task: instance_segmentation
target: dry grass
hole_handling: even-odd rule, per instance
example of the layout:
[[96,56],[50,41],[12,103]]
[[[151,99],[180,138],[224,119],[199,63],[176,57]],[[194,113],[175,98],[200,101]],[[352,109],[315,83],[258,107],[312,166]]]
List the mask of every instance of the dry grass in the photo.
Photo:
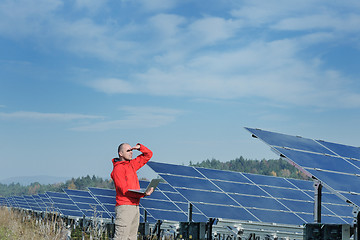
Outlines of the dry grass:
[[1,206],[0,211],[0,240],[16,240],[20,239],[29,240],[60,240],[67,239],[67,232],[62,222],[55,219],[55,218],[46,220],[42,219],[37,219],[30,217],[28,214],[15,211]]

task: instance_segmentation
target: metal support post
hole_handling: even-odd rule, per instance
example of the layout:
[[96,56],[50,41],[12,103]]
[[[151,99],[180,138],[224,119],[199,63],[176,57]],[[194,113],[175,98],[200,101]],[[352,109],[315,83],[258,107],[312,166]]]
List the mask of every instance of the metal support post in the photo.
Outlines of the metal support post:
[[315,193],[314,200],[315,198],[314,205],[314,222],[317,223],[321,223],[321,217],[322,193],[322,185],[320,181],[315,181],[314,183]]
[[206,228],[207,240],[212,240],[212,226],[216,220],[216,218],[209,218],[208,223],[207,221]]
[[353,213],[354,217],[353,226],[354,224],[354,240],[360,240],[360,223],[359,225],[360,217],[360,209],[358,207],[354,207]]
[[188,206],[188,221],[189,223],[192,222],[192,216],[193,206],[189,201]]

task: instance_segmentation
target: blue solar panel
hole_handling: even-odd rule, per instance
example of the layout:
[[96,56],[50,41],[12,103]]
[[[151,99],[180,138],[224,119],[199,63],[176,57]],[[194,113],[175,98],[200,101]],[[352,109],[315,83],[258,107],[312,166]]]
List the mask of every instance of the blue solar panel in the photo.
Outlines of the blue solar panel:
[[202,178],[204,177],[197,171],[192,168],[187,167],[185,166],[177,165],[175,169],[174,167],[175,166],[171,164],[152,162],[154,161],[148,163],[151,163],[151,167],[155,172],[160,173],[165,173],[169,174],[185,176],[192,177],[197,178],[195,177]]
[[54,206],[53,202],[50,199],[46,194],[40,194],[38,195],[42,201],[45,205],[45,212],[51,213],[58,212],[58,211]]
[[317,141],[322,145],[332,150],[332,152],[336,153],[338,155],[343,157],[355,159],[360,160],[360,148],[358,147],[356,147],[345,145],[334,143],[323,141],[319,141],[321,140]]
[[275,147],[275,149],[280,152],[288,158],[291,159],[296,159],[296,163],[303,167],[305,169],[320,169],[330,171],[335,171],[339,172],[352,174],[358,172],[359,172],[359,168],[353,165],[347,160],[343,158],[334,156],[326,155],[314,154],[316,153],[303,152],[294,150],[286,149]]
[[246,195],[263,196],[267,196],[266,191],[265,193],[262,189],[255,185],[251,184],[236,183],[226,182],[215,180],[213,180],[214,185],[215,184],[224,191],[226,192],[243,194]]
[[282,147],[295,149],[313,152],[327,154],[333,154],[333,153],[321,145],[316,142],[315,140],[304,138],[298,136],[294,136],[277,133],[257,129],[245,128],[253,134],[261,139],[270,145],[275,146],[280,146]]
[[[358,186],[360,186],[360,179],[358,176],[354,175],[349,175],[336,173],[332,172],[328,172],[317,170],[307,169],[307,171],[320,180],[324,183],[330,186],[334,189],[338,191],[342,191],[350,193],[350,192],[359,194],[360,190]],[[360,206],[360,202],[353,202],[356,203]]]
[[83,213],[86,217],[95,218],[106,218],[111,219],[111,216],[103,206],[101,206],[99,202],[93,198],[93,197],[88,191],[74,190],[64,189],[64,191],[69,197],[78,207]]
[[[314,210],[314,187],[311,181],[298,180],[252,174],[182,166],[180,171],[175,170],[178,165],[164,164],[151,162],[147,164],[156,171],[162,171],[157,173],[170,184],[173,189],[168,189],[169,193],[167,196],[174,199],[177,197],[182,201],[190,202],[199,214],[205,217],[226,218],[240,220],[260,221],[258,222],[268,221],[276,223],[299,224],[303,224],[314,220],[313,212]],[[349,223],[351,218],[351,207],[335,200],[334,194],[326,192],[327,199],[323,207],[323,216],[332,223],[342,222],[343,223]],[[196,177],[188,176],[190,172],[197,172]],[[181,207],[185,210],[186,203]],[[237,215],[240,211],[244,215]],[[187,170],[184,168],[190,168],[193,170]]]
[[[316,140],[282,134],[257,129],[245,128],[257,137],[261,139],[277,152],[288,159],[291,163],[295,163],[300,168],[301,168],[311,176],[321,181],[323,185],[342,199],[342,204],[349,201],[355,205],[360,207],[360,191],[358,186],[360,186],[360,163],[358,160],[360,157],[360,148],[356,147]],[[332,212],[339,212],[335,204],[340,202],[330,195],[324,194],[324,200],[334,204],[326,205],[330,210],[335,210]],[[345,210],[339,211],[343,214],[348,213],[350,208],[345,205],[340,207]]]
[[201,212],[205,213],[208,218],[217,218],[232,219],[236,220],[255,221],[260,221],[259,219],[254,216],[254,215],[244,208],[242,207],[238,207],[221,205],[217,205],[201,203],[193,203]]
[[47,206],[43,201],[39,195],[32,195],[32,196],[37,203],[40,208],[42,212],[46,212],[47,210]]
[[[14,197],[8,197],[7,199],[7,203],[8,207],[18,208],[20,206],[18,206],[13,198]],[[27,208],[30,209],[30,208],[31,207]]]
[[[306,201],[312,201],[313,199],[312,197],[302,190],[296,189],[284,188],[286,189],[281,188],[265,186],[262,186],[262,190],[263,189],[269,194],[275,198],[282,199],[288,199]],[[313,192],[308,194],[312,194],[313,196]]]
[[73,217],[77,217],[79,218],[84,216],[83,212],[81,211],[69,197],[68,195],[64,193],[52,192],[46,192],[45,194],[47,195],[55,208],[58,211],[62,214],[66,216]]
[[[165,185],[160,183],[158,187],[151,195],[144,198],[141,198],[140,202],[140,206],[146,210],[154,220],[164,220],[175,221],[186,220],[187,218],[186,212],[185,212],[173,201],[165,194],[167,193],[161,192],[161,186]],[[145,187],[150,183],[147,181],[140,181],[140,187]]]
[[32,209],[28,203],[23,196],[13,196],[11,199],[13,200],[11,201],[14,206],[12,207],[16,207],[25,209],[30,210]]
[[168,175],[166,178],[166,181],[171,185],[175,187],[188,187],[189,185],[193,187],[191,188],[198,189],[214,191],[219,191],[219,189],[213,184],[207,180],[203,178],[202,179],[196,178],[190,177],[192,178],[181,176],[172,176]]
[[[201,168],[197,168],[197,170],[203,175],[203,179],[205,177],[209,179],[221,180],[226,181],[236,182],[243,183],[251,183],[249,179],[247,178],[242,174],[238,172],[234,172],[228,171],[225,175],[224,173],[217,170],[211,169]],[[153,169],[156,171],[158,170]]]
[[113,189],[109,189],[99,188],[89,187],[88,189],[91,195],[97,200],[109,214],[109,217],[114,218],[116,217],[115,214],[116,194],[116,191]]
[[257,185],[266,186],[273,186],[287,188],[291,188],[292,186],[286,179],[277,177],[254,174],[244,173],[242,174],[251,180],[251,181]]
[[[170,200],[172,202],[183,212],[181,213],[174,214],[174,217],[179,216],[181,216],[181,219],[184,219],[188,217],[188,215],[189,201],[171,186],[169,184],[165,183],[159,183],[158,188],[158,190],[166,196],[166,199]],[[193,206],[192,210],[193,214],[192,217],[193,221],[200,222],[205,222],[209,219],[195,206]]]
[[0,206],[6,206],[7,202],[5,197],[0,197]]
[[34,196],[23,196],[25,200],[26,200],[29,205],[31,209],[31,210],[41,212],[39,211],[43,211],[42,210],[38,204],[33,197]]

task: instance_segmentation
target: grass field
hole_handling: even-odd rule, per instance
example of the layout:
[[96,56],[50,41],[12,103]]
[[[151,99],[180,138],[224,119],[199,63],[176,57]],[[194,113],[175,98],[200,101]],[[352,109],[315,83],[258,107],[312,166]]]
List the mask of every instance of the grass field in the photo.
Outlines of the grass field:
[[26,240],[55,240],[66,239],[67,232],[65,228],[62,223],[51,219],[44,221],[42,218],[41,221],[34,218],[23,212],[14,211],[4,207],[0,207],[0,240],[17,240],[21,239]]

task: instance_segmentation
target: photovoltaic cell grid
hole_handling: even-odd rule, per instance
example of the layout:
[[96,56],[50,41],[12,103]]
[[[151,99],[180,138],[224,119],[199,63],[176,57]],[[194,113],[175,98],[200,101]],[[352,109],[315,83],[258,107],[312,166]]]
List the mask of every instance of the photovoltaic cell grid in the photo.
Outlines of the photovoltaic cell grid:
[[290,162],[294,163],[299,167],[306,171],[310,175],[321,181],[323,185],[337,194],[342,198],[351,202],[356,206],[360,207],[360,148],[351,146],[328,142],[321,140],[316,140],[266,131],[258,129],[246,128],[252,134],[262,140],[278,153],[286,157]]
[[65,189],[64,191],[68,196],[70,198],[86,217],[91,218],[111,218],[110,213],[108,213],[104,207],[95,199],[93,197],[88,191],[77,190],[73,190]]
[[[181,210],[181,209],[168,199],[162,192],[160,188],[159,184],[156,190],[151,195],[144,198],[141,198],[140,203],[141,215],[144,216],[144,211],[147,211],[147,222],[154,222],[158,220],[180,221],[186,218],[186,216]],[[146,188],[149,182],[145,181],[139,181],[140,185],[140,188]]]
[[[188,211],[189,203],[186,199],[167,183],[159,183],[159,184],[155,192],[149,196],[141,199],[140,204],[151,214],[154,219],[160,219],[164,218],[170,221],[179,221],[184,222],[188,220]],[[207,219],[198,209],[194,208],[193,211],[193,220],[198,222],[207,221]],[[143,182],[143,186],[146,187],[149,183]]]
[[70,198],[66,193],[52,192],[47,192],[45,193],[50,200],[56,211],[65,216],[80,218],[84,216],[84,214],[78,207]]
[[[170,185],[163,183],[159,183],[157,189],[151,195],[140,199],[140,215],[141,213],[140,221],[144,222],[145,211],[146,209],[147,222],[153,223],[157,220],[180,221],[187,221],[188,217],[188,201],[184,198],[175,190],[170,186]],[[110,213],[112,217],[115,217],[115,203],[116,191],[111,189],[94,188],[90,187],[92,188],[88,188],[92,195],[100,202],[101,202],[105,209]],[[202,221],[206,221],[208,219],[203,215],[195,208],[193,215],[194,220]],[[146,188],[149,183],[148,181],[140,181],[140,188]]]
[[[307,181],[243,173],[191,167],[153,162],[147,164],[164,179],[183,199],[184,203],[188,202],[192,203],[200,216],[204,216],[204,219],[213,218],[218,218],[260,222],[299,225],[306,223],[313,222],[314,198],[314,189],[312,181]],[[322,206],[322,219],[324,223],[351,223],[352,219],[352,208],[342,202],[333,194],[329,192],[324,192],[324,203]]]

